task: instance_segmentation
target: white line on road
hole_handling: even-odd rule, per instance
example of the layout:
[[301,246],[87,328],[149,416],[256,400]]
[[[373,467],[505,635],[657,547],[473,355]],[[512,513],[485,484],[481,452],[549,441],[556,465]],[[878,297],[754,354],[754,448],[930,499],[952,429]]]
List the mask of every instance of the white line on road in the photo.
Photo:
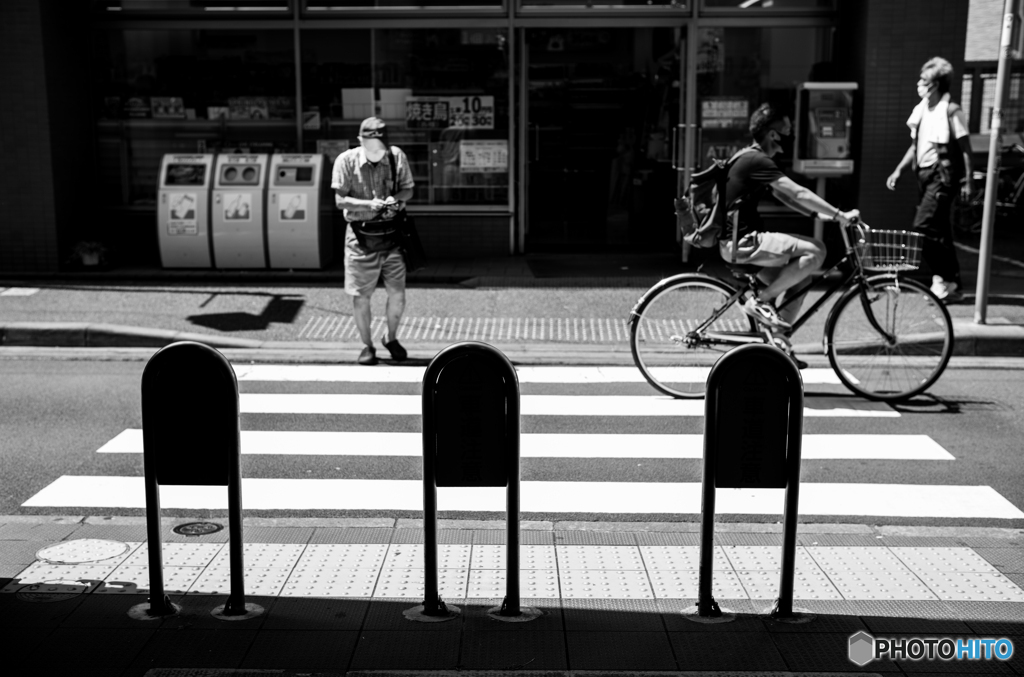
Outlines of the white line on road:
[[[422,382],[426,367],[404,367],[381,365],[372,368],[350,365],[238,365],[233,366],[239,381],[300,382],[416,383]],[[516,368],[520,383],[646,383],[639,370],[634,367],[596,366],[588,367],[542,367],[522,366]],[[668,367],[656,368],[660,379],[677,383],[705,383],[711,367]],[[826,368],[808,368],[801,372],[805,384],[841,384],[833,370]]]
[[[801,515],[937,518],[1022,519],[1024,513],[989,486],[807,483],[801,485],[800,508]],[[664,514],[699,514],[701,507],[701,483],[558,482],[522,482],[521,489],[522,512],[541,513]],[[304,479],[274,479],[244,478],[242,492],[245,510],[422,510],[422,482],[418,480]],[[24,503],[22,507],[103,508],[145,508],[145,490],[143,477],[89,476],[62,476]],[[784,489],[718,489],[715,510],[720,514],[777,515],[783,513]],[[506,496],[501,488],[438,488],[438,508],[443,511],[504,512]],[[226,509],[227,492],[225,487],[166,486],[161,488],[161,506],[168,509]]]
[[15,296],[31,296],[39,292],[40,288],[25,288],[13,287],[0,290],[0,296],[14,297]]
[[[703,457],[703,436],[697,434],[522,434],[520,455],[524,458],[662,458],[699,459]],[[422,434],[414,432],[255,431],[241,431],[241,453],[249,455],[286,455],[422,457]],[[804,435],[802,439],[802,459],[807,460],[956,460],[949,452],[927,435],[826,434],[822,435]],[[98,453],[143,453],[142,429],[126,429],[99,449]]]
[[[422,415],[422,397],[417,395],[371,394],[266,394],[244,393],[240,395],[241,413],[289,414]],[[521,399],[521,413],[525,415],[546,416],[682,416],[703,417],[705,413],[704,400],[679,400],[667,397],[643,396],[523,395]],[[805,417],[877,417],[898,418],[901,414],[884,403],[840,396],[834,397],[806,398],[804,413]]]

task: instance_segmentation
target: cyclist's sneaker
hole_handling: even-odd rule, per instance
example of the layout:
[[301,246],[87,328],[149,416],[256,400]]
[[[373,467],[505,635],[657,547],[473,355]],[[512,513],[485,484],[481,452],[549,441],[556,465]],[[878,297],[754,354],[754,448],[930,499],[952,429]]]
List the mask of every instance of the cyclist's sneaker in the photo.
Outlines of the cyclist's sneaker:
[[933,275],[932,279],[931,290],[934,295],[941,300],[945,299],[949,291],[948,286],[941,276]]
[[773,329],[788,330],[792,330],[792,325],[781,318],[778,313],[775,307],[769,303],[763,302],[751,297],[742,305],[742,311],[760,323],[768,326]]

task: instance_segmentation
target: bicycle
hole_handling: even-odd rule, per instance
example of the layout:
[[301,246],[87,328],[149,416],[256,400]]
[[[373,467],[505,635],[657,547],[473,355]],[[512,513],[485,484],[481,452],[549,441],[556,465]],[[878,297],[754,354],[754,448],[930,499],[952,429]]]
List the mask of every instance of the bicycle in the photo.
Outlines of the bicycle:
[[[1019,222],[1019,215],[1024,213],[1024,145],[1017,142],[1002,151],[1002,159],[997,171],[997,195],[995,205],[995,217],[997,221],[1006,220],[1007,224]],[[957,233],[968,235],[981,232],[986,189],[985,185],[987,177],[985,172],[973,171],[975,189],[966,200],[958,195],[954,200],[952,212],[952,222]]]
[[[861,222],[841,227],[846,252],[842,259],[825,273],[826,277],[847,263],[850,270],[792,324],[795,332],[838,292],[842,292],[826,319],[823,342],[832,369],[847,388],[868,399],[894,402],[907,399],[927,390],[941,375],[953,353],[954,341],[951,318],[943,303],[924,285],[899,274],[919,267],[922,236],[917,232],[873,230]],[[678,274],[660,281],[641,296],[629,313],[630,346],[636,366],[655,389],[676,398],[702,398],[705,390],[706,370],[722,353],[738,345],[763,342],[790,352],[788,339],[777,335],[742,312],[740,304],[763,286],[756,276],[764,267],[725,263],[739,283],[738,287],[703,272]],[[811,285],[787,300],[783,307],[809,292]],[[883,271],[868,277],[864,271]]]

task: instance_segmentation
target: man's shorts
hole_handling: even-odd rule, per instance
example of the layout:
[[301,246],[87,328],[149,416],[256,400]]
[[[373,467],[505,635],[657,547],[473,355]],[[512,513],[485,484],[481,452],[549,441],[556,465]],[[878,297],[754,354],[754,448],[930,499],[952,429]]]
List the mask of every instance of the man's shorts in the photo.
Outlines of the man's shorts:
[[[798,250],[803,243],[814,242],[824,251],[825,245],[821,242],[810,237],[776,232],[751,232],[741,238],[738,242],[736,263],[756,265],[764,267],[783,267],[791,260],[798,255]],[[724,261],[731,262],[732,240],[723,238],[719,242],[720,253]]]
[[368,297],[372,295],[380,277],[383,276],[385,288],[389,294],[404,291],[406,279],[406,268],[401,251],[396,247],[384,252],[367,252],[360,246],[351,226],[346,225],[344,262],[345,266],[345,292],[352,296]]

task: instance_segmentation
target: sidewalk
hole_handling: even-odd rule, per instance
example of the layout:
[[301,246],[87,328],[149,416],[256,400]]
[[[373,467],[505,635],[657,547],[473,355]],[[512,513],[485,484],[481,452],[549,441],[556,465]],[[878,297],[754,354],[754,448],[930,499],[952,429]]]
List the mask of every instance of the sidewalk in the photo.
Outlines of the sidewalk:
[[[119,270],[90,276],[66,275],[32,279],[0,278],[0,346],[127,347],[160,347],[178,340],[198,340],[218,348],[315,352],[332,361],[353,361],[360,351],[349,305],[339,304],[342,270],[301,272],[269,271],[257,277],[230,271],[145,271]],[[409,279],[411,301],[399,336],[414,356],[428,359],[443,346],[459,340],[481,340],[528,355],[556,355],[563,361],[578,355],[611,363],[631,363],[625,321],[629,308],[646,288],[667,276],[693,269],[669,256],[620,255],[534,255],[485,260],[438,261]],[[973,323],[977,258],[968,242],[960,250],[967,299],[948,308],[954,321],[957,356],[1024,356],[1024,264],[1015,248],[1008,246],[994,263],[987,325]],[[466,318],[457,300],[424,310],[423,299],[472,289],[519,298],[514,309],[493,308]],[[822,354],[821,331],[828,311],[824,308],[793,339],[800,354]],[[552,293],[596,299],[592,305],[581,303],[562,317],[552,317]],[[375,294],[374,340],[384,334],[380,308],[384,294]],[[43,307],[30,294],[40,288],[52,299]],[[514,332],[504,321],[526,323]],[[452,320],[451,326],[440,327],[445,317]]]
[[[801,525],[798,535],[796,605],[816,615],[806,624],[781,623],[762,615],[777,595],[780,524],[717,524],[713,592],[721,606],[738,614],[732,623],[704,624],[684,619],[680,611],[696,602],[699,524],[689,523],[636,524],[523,522],[521,527],[523,603],[543,610],[542,618],[528,623],[500,623],[485,615],[504,595],[504,522],[440,522],[441,597],[462,609],[462,616],[443,624],[407,621],[402,612],[422,602],[422,521],[407,519],[251,519],[245,520],[247,601],[266,610],[253,620],[219,621],[209,611],[226,601],[227,529],[207,536],[185,537],[170,531],[182,518],[164,519],[165,581],[182,613],[162,620],[131,620],[128,609],[147,600],[144,518],[0,516],[0,601],[6,644],[30,659],[17,674],[156,675],[284,674],[353,675],[431,674],[472,675],[494,670],[503,675],[621,674],[626,671],[711,675],[742,670],[774,675],[864,672],[871,673],[1024,674],[1024,532],[997,528],[875,527],[864,525]],[[1010,661],[875,660],[860,669],[848,659],[849,637],[861,630],[877,638],[1009,638],[1017,648]],[[37,551],[64,542],[60,556],[82,563],[55,567],[35,560]],[[101,539],[91,555],[82,539]],[[30,581],[68,581],[32,587]]]

